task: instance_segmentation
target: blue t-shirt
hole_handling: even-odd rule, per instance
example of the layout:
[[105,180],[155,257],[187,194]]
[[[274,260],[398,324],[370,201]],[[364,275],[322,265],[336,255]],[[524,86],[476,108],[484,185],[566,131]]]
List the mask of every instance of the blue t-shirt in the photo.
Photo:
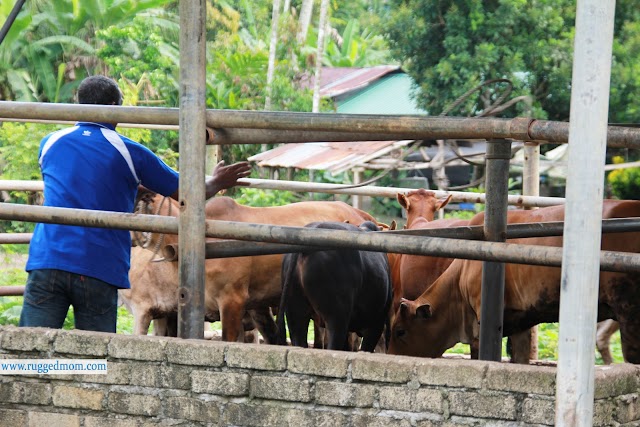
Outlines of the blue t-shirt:
[[[147,148],[115,132],[114,125],[103,123],[78,122],[76,126],[55,132],[46,136],[40,144],[39,159],[44,182],[44,206],[124,212],[132,212],[139,184],[165,196],[173,194],[178,188],[178,174]],[[96,278],[120,288],[130,288],[129,277],[131,239],[129,230],[122,230],[39,223],[35,228],[31,242],[26,270],[45,269],[57,269]]]

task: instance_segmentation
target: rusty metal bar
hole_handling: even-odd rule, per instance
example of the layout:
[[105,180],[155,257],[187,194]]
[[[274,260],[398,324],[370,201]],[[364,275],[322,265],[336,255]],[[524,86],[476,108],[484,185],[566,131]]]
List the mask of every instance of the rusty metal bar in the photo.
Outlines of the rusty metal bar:
[[[397,139],[445,139],[450,138],[479,139],[509,139],[556,143],[567,143],[569,123],[521,118],[510,119],[490,118],[471,118],[389,115],[247,111],[234,110],[206,110],[206,126],[218,129],[236,128],[243,129],[263,129],[297,131],[341,132],[358,134],[357,140],[362,140],[365,133],[394,135]],[[64,120],[74,116],[75,120],[178,125],[178,108],[136,107],[64,104],[0,101],[0,117],[11,119]],[[607,136],[608,146],[615,147],[640,148],[640,128],[628,128],[617,126],[609,126]],[[239,143],[250,143],[247,141],[235,141]]]
[[[376,251],[507,262],[522,264],[561,266],[561,248],[548,248],[540,246],[493,242],[469,241],[462,245],[454,240],[442,238],[426,238],[419,236],[399,236],[388,232],[382,233],[362,233],[337,230],[320,230],[301,227],[289,227],[228,221],[206,220],[205,236],[214,238],[313,246],[361,249]],[[147,230],[170,234],[178,234],[178,219],[173,217],[51,207],[22,205],[7,203],[0,203],[0,219],[9,219],[21,221],[51,223],[136,230]],[[611,271],[636,272],[640,271],[640,255],[619,252],[603,251],[600,260],[602,270]]]
[[32,233],[0,233],[0,244],[26,244],[30,243],[32,237]]
[[[206,55],[205,50],[206,36],[205,32],[206,6],[204,0],[184,0],[179,3],[180,27],[180,110],[179,116],[180,168],[180,197],[179,238],[180,248],[178,302],[178,337],[203,339],[204,335],[203,319],[204,315],[204,264],[205,256],[204,219],[206,145],[201,143],[202,129],[206,130],[205,115],[206,104],[205,100],[206,90],[205,77]],[[205,131],[205,139],[209,138]]]
[[400,140],[405,139],[402,133],[395,134],[391,133],[376,133],[365,132],[361,133],[347,132],[315,131],[295,130],[250,129],[230,128],[222,129],[213,129],[214,133],[214,139],[209,144],[227,145],[236,144],[240,142],[247,144],[268,144],[291,143],[320,142],[374,141]]
[[[501,361],[505,281],[505,264],[501,262],[484,261],[482,271],[480,328],[479,343],[479,359],[486,360]],[[484,221],[484,228],[485,240],[495,242],[504,242],[507,223],[507,204],[509,169],[509,163],[511,156],[511,142],[504,140],[493,142],[487,145],[486,162],[486,181],[485,185],[487,197]]]
[[13,296],[23,296],[24,292],[25,286],[0,286],[0,297]]
[[[414,188],[387,187],[373,186],[354,187],[350,185],[322,183],[313,183],[293,181],[246,178],[240,182],[247,182],[251,188],[285,190],[299,192],[312,192],[336,194],[357,195],[375,197],[385,197],[396,198],[398,193],[405,193],[415,190]],[[549,197],[540,197],[513,195],[508,195],[508,201],[510,205],[525,207],[544,207],[565,204],[565,198]],[[0,180],[0,191],[43,191],[43,181]],[[451,194],[453,202],[485,203],[486,195],[481,193],[429,190],[434,192],[437,197],[445,197]]]

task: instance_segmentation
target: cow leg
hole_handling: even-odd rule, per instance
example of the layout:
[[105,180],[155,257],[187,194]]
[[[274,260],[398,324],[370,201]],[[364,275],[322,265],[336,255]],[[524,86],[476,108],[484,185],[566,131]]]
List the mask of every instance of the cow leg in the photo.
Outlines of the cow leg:
[[640,364],[640,320],[636,315],[632,320],[621,318],[619,322],[622,348],[622,350],[625,362],[636,364]]
[[328,349],[333,350],[337,350],[350,351],[349,345],[349,341],[348,337],[349,333],[347,325],[347,321],[332,320],[326,322],[326,327],[328,331]]
[[245,312],[244,301],[240,302],[232,301],[219,302],[219,303],[222,326],[222,341],[239,342],[244,342],[244,329],[242,320]]
[[287,307],[286,312],[287,323],[289,331],[290,340],[292,345],[307,348],[308,346],[308,333],[309,323],[311,319],[310,312],[310,308],[306,302],[305,303]]
[[471,343],[470,346],[470,358],[476,360],[480,359],[479,358],[479,340],[478,338],[474,338]]
[[361,348],[362,351],[373,352],[378,344],[381,338],[384,327],[384,323],[381,324],[371,328],[367,329],[363,335],[362,343]]
[[273,316],[269,307],[266,307],[248,311],[258,330],[263,337],[266,344],[276,344],[277,340],[277,328]]
[[613,363],[613,358],[610,349],[610,341],[611,337],[619,328],[619,323],[612,319],[608,319],[597,324],[596,339],[596,346],[603,360],[604,364],[608,365]]
[[147,335],[148,333],[150,324],[152,319],[150,314],[147,312],[140,314],[136,312],[138,310],[134,310],[134,320],[133,335]]
[[153,335],[158,336],[168,336],[167,333],[167,325],[168,321],[166,317],[162,318],[152,319],[153,329]]
[[522,332],[514,334],[509,337],[511,340],[511,362],[521,364],[529,364],[530,360],[531,348],[531,330],[527,330]]
[[314,320],[314,348],[319,349],[324,349],[326,346],[326,329],[320,326],[316,320]]

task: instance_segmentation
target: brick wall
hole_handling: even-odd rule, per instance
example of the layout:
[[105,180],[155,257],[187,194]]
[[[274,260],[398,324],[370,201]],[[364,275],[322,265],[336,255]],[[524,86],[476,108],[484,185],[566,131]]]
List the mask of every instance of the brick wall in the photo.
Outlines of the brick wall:
[[[108,375],[0,375],[0,426],[59,427],[81,426],[85,427],[202,426],[384,426],[519,426],[554,425],[555,368],[467,360],[429,359],[193,340],[26,328],[0,327],[0,358],[87,358],[108,360]],[[596,368],[594,425],[640,425],[640,367],[627,364]]]

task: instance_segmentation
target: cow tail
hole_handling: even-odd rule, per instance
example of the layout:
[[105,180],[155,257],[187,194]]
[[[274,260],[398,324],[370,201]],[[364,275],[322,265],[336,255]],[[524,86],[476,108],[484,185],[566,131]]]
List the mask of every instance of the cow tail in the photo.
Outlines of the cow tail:
[[277,333],[277,340],[276,344],[281,345],[286,345],[286,338],[285,313],[289,289],[289,284],[293,266],[296,265],[298,254],[287,254],[283,259],[281,275],[281,284],[282,282],[281,296],[276,319]]

